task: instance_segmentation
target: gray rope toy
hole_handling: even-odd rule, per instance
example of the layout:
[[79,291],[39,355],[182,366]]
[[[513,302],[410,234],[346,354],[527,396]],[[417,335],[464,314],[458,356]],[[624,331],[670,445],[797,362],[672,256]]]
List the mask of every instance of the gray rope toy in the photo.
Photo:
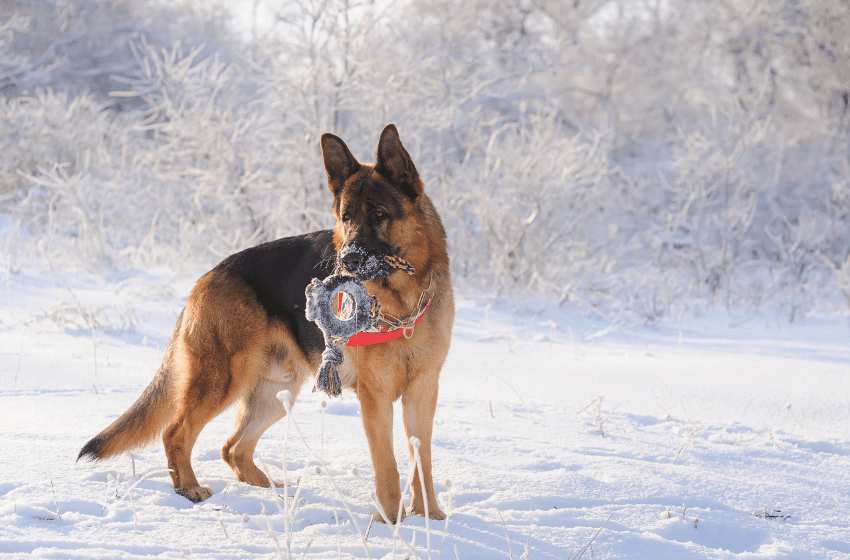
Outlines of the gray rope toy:
[[[331,396],[340,396],[342,387],[337,369],[344,361],[344,354],[337,344],[344,343],[352,336],[359,332],[373,327],[379,314],[380,304],[375,296],[370,296],[365,287],[355,277],[343,275],[333,275],[321,281],[315,277],[305,290],[306,298],[305,316],[308,320],[316,323],[323,333],[325,346],[316,379],[316,387]],[[348,294],[353,300],[353,310],[349,314],[347,306],[340,315],[348,315],[348,319],[341,319],[333,313],[333,302],[340,292]]]

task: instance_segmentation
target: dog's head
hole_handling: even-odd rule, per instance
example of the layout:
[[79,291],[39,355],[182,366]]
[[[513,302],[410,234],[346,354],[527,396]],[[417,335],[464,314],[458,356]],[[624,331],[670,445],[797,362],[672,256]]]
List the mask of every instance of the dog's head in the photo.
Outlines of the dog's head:
[[424,223],[422,204],[424,196],[422,182],[408,153],[402,145],[395,125],[389,124],[381,132],[375,164],[361,164],[352,155],[345,143],[335,135],[323,134],[321,141],[324,163],[328,177],[328,186],[334,196],[334,212],[337,222],[334,233],[338,267],[362,281],[369,281],[389,277],[395,270],[384,260],[388,257],[402,257],[418,269],[416,261],[423,260],[422,250],[424,242],[421,229]]

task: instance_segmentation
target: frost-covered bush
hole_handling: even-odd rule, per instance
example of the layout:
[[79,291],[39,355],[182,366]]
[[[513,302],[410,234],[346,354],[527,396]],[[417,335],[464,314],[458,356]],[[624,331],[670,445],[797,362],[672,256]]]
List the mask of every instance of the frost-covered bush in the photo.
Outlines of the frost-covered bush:
[[536,0],[418,0],[380,5],[342,0],[257,1],[251,37],[225,28],[223,13],[200,13],[185,5],[39,0],[0,16],[0,49],[7,54],[0,78],[0,210],[7,218],[4,262],[35,257],[52,266],[131,268],[146,265],[213,264],[224,255],[256,243],[332,225],[317,138],[327,130],[342,136],[358,158],[369,162],[382,125],[395,121],[447,226],[455,277],[466,288],[542,295],[573,302],[618,321],[650,321],[679,316],[695,304],[780,310],[792,318],[813,309],[850,309],[850,98],[850,9],[836,3],[783,0],[725,3],[703,0],[682,3]]

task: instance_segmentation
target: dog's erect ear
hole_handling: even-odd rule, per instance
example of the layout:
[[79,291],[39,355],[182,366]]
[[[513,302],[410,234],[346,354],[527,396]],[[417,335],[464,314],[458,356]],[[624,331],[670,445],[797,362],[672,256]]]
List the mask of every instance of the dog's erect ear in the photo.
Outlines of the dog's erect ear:
[[402,145],[395,124],[388,124],[382,131],[378,145],[375,168],[378,172],[398,186],[405,194],[413,200],[417,200],[422,193],[422,185],[417,171],[408,153]]
[[328,178],[328,187],[336,197],[348,178],[360,169],[360,165],[351,153],[344,142],[338,137],[329,133],[324,133],[321,138],[321,144],[324,163]]

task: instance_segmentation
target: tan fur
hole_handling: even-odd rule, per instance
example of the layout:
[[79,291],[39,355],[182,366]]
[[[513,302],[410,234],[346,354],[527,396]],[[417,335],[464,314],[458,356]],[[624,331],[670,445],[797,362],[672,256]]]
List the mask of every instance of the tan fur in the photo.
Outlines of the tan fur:
[[[315,375],[321,355],[306,356],[285,321],[271,320],[253,290],[223,265],[203,276],[192,290],[156,377],[138,401],[123,415],[82,449],[80,457],[105,458],[148,443],[161,433],[175,490],[195,503],[211,496],[211,489],[200,485],[190,463],[192,449],[203,427],[230,405],[237,405],[235,429],[220,453],[240,481],[267,488],[269,481],[252,460],[256,443],[266,429],[286,414],[276,394],[287,388],[295,398],[304,382]],[[339,138],[326,135],[321,142],[338,224],[333,235],[337,254],[367,226],[351,222],[343,226],[339,209],[352,204],[354,181],[366,181],[376,193],[395,193],[390,200],[404,217],[374,231],[380,241],[402,249],[398,256],[415,267],[415,275],[397,271],[384,278],[365,282],[368,291],[379,298],[383,312],[398,317],[408,316],[433,278],[437,292],[430,308],[410,338],[355,348],[344,347],[345,361],[340,370],[342,383],[357,393],[374,468],[377,494],[390,522],[395,522],[401,496],[398,471],[392,445],[393,401],[402,398],[405,434],[418,437],[427,499],[422,493],[418,473],[413,477],[411,513],[424,516],[426,499],[430,518],[444,519],[433,490],[431,463],[431,433],[437,399],[439,373],[448,351],[455,312],[444,229],[392,124],[381,135],[376,165],[359,165]],[[406,196],[386,186],[388,178],[406,182]],[[407,446],[412,461],[414,448]]]
[[[402,398],[404,427],[411,462],[414,456],[409,438],[416,436],[421,442],[420,453],[430,518],[444,519],[445,515],[438,506],[433,488],[431,453],[431,435],[438,394],[438,378],[449,348],[454,315],[454,304],[444,229],[431,201],[426,194],[414,168],[415,179],[413,188],[419,195],[415,201],[401,198],[406,219],[393,222],[386,230],[377,232],[379,240],[394,243],[403,240],[403,253],[399,255],[416,269],[415,276],[395,273],[386,278],[365,283],[368,291],[379,298],[382,312],[403,318],[416,306],[423,291],[427,289],[432,278],[436,284],[437,294],[427,314],[410,339],[401,338],[389,343],[344,349],[346,363],[356,363],[357,379],[351,386],[357,393],[375,471],[376,493],[391,523],[395,523],[400,495],[399,476],[392,445],[392,402]],[[333,236],[337,252],[359,234],[357,223],[346,228],[340,218],[345,209],[348,195],[364,177],[380,181],[376,165],[364,165],[341,184],[335,175],[329,168],[329,188],[335,195],[334,214],[338,221]],[[411,482],[413,496],[410,513],[424,516],[425,510],[418,471]],[[382,134],[378,157],[384,143],[396,143],[396,151],[409,158],[400,143],[394,126],[389,125]],[[398,161],[393,161],[403,173],[407,171]],[[327,151],[327,143],[323,142],[323,151]]]

